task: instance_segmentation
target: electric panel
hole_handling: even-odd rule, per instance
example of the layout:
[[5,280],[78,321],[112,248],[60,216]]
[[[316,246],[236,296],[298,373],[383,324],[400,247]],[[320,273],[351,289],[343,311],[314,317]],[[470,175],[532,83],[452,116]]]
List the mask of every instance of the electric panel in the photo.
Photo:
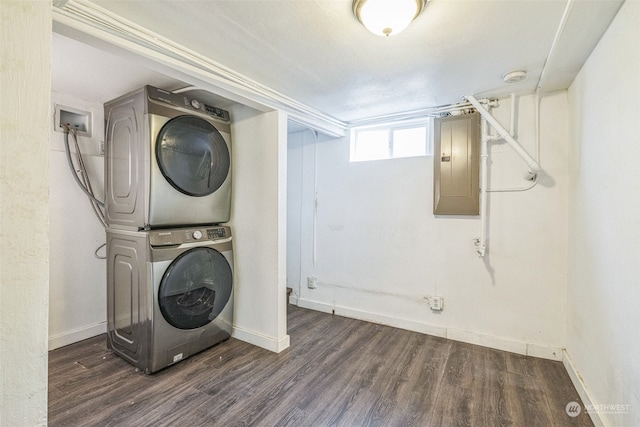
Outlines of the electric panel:
[[480,117],[478,113],[463,115],[442,117],[434,120],[434,203],[433,214],[438,215],[479,215],[479,133]]

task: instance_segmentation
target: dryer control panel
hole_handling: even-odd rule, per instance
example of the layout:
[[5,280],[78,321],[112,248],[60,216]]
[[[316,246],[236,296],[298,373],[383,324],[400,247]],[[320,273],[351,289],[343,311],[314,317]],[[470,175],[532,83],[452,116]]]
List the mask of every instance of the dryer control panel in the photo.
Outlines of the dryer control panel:
[[182,94],[177,94],[150,86],[146,86],[147,93],[149,98],[154,100],[195,111],[225,121],[229,121],[230,117],[228,111],[209,105],[202,101]]

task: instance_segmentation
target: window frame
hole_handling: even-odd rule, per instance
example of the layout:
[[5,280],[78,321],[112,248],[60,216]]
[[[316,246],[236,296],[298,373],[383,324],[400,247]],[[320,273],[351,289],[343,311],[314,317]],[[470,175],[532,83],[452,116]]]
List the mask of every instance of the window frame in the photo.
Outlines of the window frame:
[[[423,118],[409,120],[380,123],[363,126],[355,126],[350,129],[350,150],[349,161],[350,163],[412,158],[419,157],[433,157],[433,139],[432,134],[433,122],[433,118],[429,117],[421,117]],[[394,144],[394,132],[407,129],[421,128],[425,128],[425,155],[405,156],[394,157],[393,142]],[[358,134],[362,132],[373,131],[386,130],[388,143],[387,153],[387,157],[375,159],[357,159]]]

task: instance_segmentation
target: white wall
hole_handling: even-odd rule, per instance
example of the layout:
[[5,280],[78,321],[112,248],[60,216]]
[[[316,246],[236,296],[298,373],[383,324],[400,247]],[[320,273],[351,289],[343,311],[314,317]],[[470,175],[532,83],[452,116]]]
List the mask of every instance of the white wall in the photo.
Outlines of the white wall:
[[606,425],[633,426],[640,425],[640,302],[640,175],[637,170],[640,157],[640,134],[637,127],[640,114],[640,51],[637,46],[640,35],[640,1],[626,1],[613,22],[573,83],[569,91],[572,130],[570,166],[570,206],[569,239],[570,249],[569,270],[567,351],[574,369],[580,376],[594,404],[629,405],[628,411],[618,414],[601,411],[600,416]]
[[[51,230],[50,255],[49,350],[53,349],[106,332],[106,261],[93,256],[96,249],[105,242],[105,231],[93,213],[89,200],[73,180],[64,149],[64,134],[53,130],[51,125],[50,163],[49,218]],[[102,103],[83,100],[69,95],[54,92],[52,96],[52,110],[58,105],[73,109],[90,112],[92,116],[92,137],[79,136],[78,140],[97,199],[104,200],[104,158],[100,153],[101,143],[104,139],[104,116]],[[74,154],[73,141],[70,136],[69,143]],[[103,247],[97,254],[104,256],[105,252]]]
[[287,230],[286,283],[288,287],[295,288],[292,297],[297,299],[297,292],[301,278],[301,243],[300,238],[302,230],[301,222],[302,218],[302,214],[303,176],[303,152],[305,143],[304,136],[310,132],[297,132],[288,134],[287,149],[287,194]]
[[[290,145],[290,171],[302,170],[303,191],[302,218],[295,218],[296,207],[290,205],[290,218],[301,224],[300,253],[289,253],[289,263],[300,257],[301,281],[295,288],[300,305],[457,339],[559,360],[565,340],[567,233],[567,108],[566,91],[542,98],[541,163],[545,173],[536,187],[528,191],[490,194],[489,250],[484,260],[477,256],[473,240],[481,233],[478,217],[434,217],[432,213],[433,157],[426,157],[355,163],[349,163],[349,143],[347,138],[314,144],[308,136],[303,144]],[[521,179],[526,167],[505,144],[493,145],[490,184],[493,189],[524,186],[528,183]],[[531,154],[535,153],[534,96],[519,99],[518,139]],[[444,312],[431,312],[423,297],[438,294],[444,297]],[[508,127],[510,100],[504,100],[494,114]],[[314,242],[312,186],[315,172],[318,198],[317,222]],[[318,288],[313,290],[306,288],[307,276],[317,276]]]
[[237,105],[231,109],[233,148],[233,190],[231,224],[233,233],[235,270],[234,279],[235,292],[234,337],[276,352],[282,351],[289,346],[289,336],[286,329],[286,160],[286,114],[279,111],[262,113],[248,107]]
[[[292,288],[291,302],[295,304],[300,294],[300,283],[306,283],[307,273],[313,266],[313,210],[315,193],[316,147],[315,140],[325,141],[328,137],[306,130],[288,134],[287,163],[287,254],[286,258],[287,268],[286,282],[288,287]],[[310,231],[302,233],[304,229]]]
[[48,194],[49,134],[50,113],[51,3],[37,1],[1,1],[0,6],[0,54],[2,61],[0,76],[0,347],[0,426],[29,426],[46,425],[47,413],[47,338],[49,254]]

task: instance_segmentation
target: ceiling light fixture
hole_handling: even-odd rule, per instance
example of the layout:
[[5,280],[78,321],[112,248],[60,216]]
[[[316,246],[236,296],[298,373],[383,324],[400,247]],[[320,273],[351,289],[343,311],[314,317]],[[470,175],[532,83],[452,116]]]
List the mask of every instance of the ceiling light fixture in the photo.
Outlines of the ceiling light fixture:
[[417,17],[424,8],[427,0],[353,0],[353,12],[360,22],[371,32],[380,36],[385,36],[394,35],[402,31]]

